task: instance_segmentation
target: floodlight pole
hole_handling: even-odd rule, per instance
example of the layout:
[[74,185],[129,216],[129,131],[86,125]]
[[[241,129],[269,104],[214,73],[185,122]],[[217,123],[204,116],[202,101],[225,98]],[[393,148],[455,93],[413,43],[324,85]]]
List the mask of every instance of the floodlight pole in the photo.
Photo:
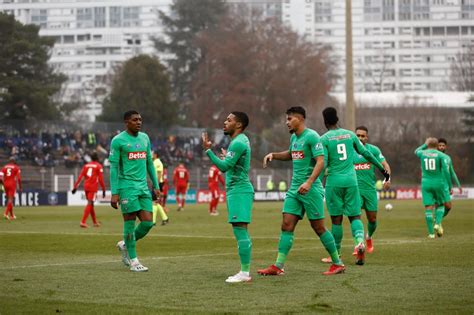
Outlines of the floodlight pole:
[[355,130],[355,107],[354,94],[353,71],[352,44],[352,5],[351,0],[346,0],[346,23],[345,27],[346,31],[346,117],[345,128],[351,130]]

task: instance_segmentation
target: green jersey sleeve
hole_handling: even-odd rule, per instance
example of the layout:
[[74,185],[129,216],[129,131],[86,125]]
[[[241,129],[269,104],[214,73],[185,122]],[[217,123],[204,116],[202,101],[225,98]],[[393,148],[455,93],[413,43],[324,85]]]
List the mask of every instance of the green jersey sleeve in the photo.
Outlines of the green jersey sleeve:
[[426,149],[427,147],[427,145],[426,144],[422,144],[422,145],[417,148],[416,148],[414,153],[419,157],[423,156],[422,155],[422,151]]
[[120,153],[120,147],[118,139],[114,138],[111,143],[110,154],[109,152],[110,172],[110,182],[112,196],[113,195],[118,193],[118,180]]
[[324,155],[324,151],[320,136],[312,136],[314,137],[309,137],[309,140],[308,140],[311,150],[311,154],[313,158]]
[[452,161],[453,160],[449,159],[449,170],[451,179],[454,180],[455,183],[458,188],[462,187],[461,186],[460,182],[455,172],[453,166]]
[[233,141],[228,148],[226,156],[223,160],[216,156],[212,150],[207,150],[206,153],[212,162],[212,163],[216,165],[221,172],[225,172],[234,167],[239,159],[246,149],[246,146],[241,142],[237,141]]
[[328,138],[324,137],[321,139],[322,149],[323,147],[324,161],[324,173],[326,173],[328,164],[328,144],[326,140]]
[[449,161],[449,157],[445,156],[441,158],[441,164],[443,175],[448,185],[450,191],[452,188],[452,183],[451,178]]
[[373,155],[377,158],[377,160],[381,163],[385,161],[385,158],[382,153],[380,149],[376,146],[372,146],[374,153],[373,151]]
[[351,137],[353,141],[355,150],[369,161],[373,163],[379,170],[383,171],[384,169],[382,165],[376,157],[369,151],[368,151],[353,132],[351,132]]

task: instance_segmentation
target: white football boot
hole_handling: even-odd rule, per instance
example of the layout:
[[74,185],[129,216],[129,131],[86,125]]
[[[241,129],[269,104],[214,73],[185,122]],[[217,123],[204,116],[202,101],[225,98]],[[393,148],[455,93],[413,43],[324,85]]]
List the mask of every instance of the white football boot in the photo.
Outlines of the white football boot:
[[129,256],[128,255],[128,251],[126,247],[125,242],[122,240],[121,239],[116,245],[121,254],[123,264],[128,267],[131,265]]

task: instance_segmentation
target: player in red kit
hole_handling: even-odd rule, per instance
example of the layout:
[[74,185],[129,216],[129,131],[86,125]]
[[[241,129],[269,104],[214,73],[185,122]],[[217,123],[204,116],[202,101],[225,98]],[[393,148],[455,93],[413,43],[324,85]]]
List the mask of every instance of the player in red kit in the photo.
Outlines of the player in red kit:
[[7,204],[6,209],[4,213],[4,218],[8,220],[17,219],[13,212],[13,202],[16,191],[17,183],[18,181],[18,186],[20,193],[22,189],[21,180],[21,171],[19,167],[16,163],[15,157],[10,157],[9,161],[2,169],[0,173],[0,180],[4,187],[5,193],[7,197]]
[[177,211],[184,210],[186,192],[188,188],[189,178],[189,172],[182,162],[174,169],[173,176],[173,183],[175,188],[176,196],[176,201],[178,205]]
[[104,198],[106,193],[103,177],[103,167],[98,161],[98,155],[94,151],[91,155],[92,161],[84,165],[80,174],[77,180],[74,185],[72,192],[74,195],[84,176],[85,179],[84,184],[84,188],[87,202],[81,222],[80,227],[84,228],[88,228],[86,221],[90,213],[92,218],[94,227],[99,227],[100,225],[97,220],[94,208],[94,203],[98,189],[98,184],[100,183],[103,193]]
[[209,209],[209,214],[213,216],[215,216],[219,215],[217,208],[219,201],[220,194],[219,189],[219,181],[224,187],[225,183],[221,173],[217,167],[213,164],[210,168],[209,170],[208,179],[208,187],[211,193],[211,199]]

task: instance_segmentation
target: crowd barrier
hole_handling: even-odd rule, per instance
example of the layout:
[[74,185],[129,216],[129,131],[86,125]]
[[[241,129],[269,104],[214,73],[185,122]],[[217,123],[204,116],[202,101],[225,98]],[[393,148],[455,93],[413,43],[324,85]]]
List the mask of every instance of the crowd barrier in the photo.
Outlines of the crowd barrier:
[[[39,190],[17,192],[15,196],[14,206],[54,206],[58,205],[81,206],[86,205],[86,199],[84,191],[77,191],[75,195],[70,192],[50,192]],[[418,200],[422,198],[421,189],[410,187],[401,187],[377,193],[380,200]],[[208,190],[201,190],[189,189],[186,195],[186,204],[196,204],[209,203],[211,200],[211,192]],[[268,191],[256,191],[254,201],[284,201],[286,192]],[[474,199],[474,187],[463,188],[462,193],[455,187],[452,197],[453,200],[466,199]],[[97,195],[96,205],[110,206],[111,191],[108,190],[104,199],[100,190]],[[174,189],[170,189],[168,195],[167,204],[176,204],[176,195]],[[3,193],[0,199],[0,206],[5,207],[7,202],[7,196]],[[220,203],[225,202],[226,198],[225,191],[220,191]]]

